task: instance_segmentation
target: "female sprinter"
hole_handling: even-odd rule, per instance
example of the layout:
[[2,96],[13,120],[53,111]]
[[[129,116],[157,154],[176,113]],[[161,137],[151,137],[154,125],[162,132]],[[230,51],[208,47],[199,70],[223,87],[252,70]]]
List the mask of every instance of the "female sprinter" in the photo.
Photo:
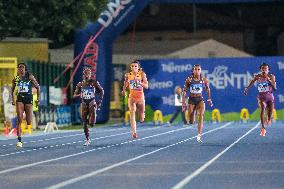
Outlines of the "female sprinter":
[[143,88],[148,89],[148,83],[146,75],[142,70],[142,69],[138,60],[134,61],[130,64],[130,72],[126,73],[122,91],[122,95],[125,96],[125,92],[128,86],[130,92],[129,94],[128,105],[130,113],[130,123],[132,130],[132,136],[134,139],[137,138],[136,123],[136,119],[135,117],[136,109],[139,116],[139,120],[140,122],[144,122],[145,114],[145,100],[144,95]]
[[[17,119],[17,130],[18,142],[16,146],[17,147],[22,147],[22,143],[21,136],[22,132],[21,128],[21,124],[23,120],[23,114],[25,111],[28,130],[32,130],[31,120],[32,122],[33,107],[33,103],[32,86],[34,86],[37,90],[37,97],[36,106],[38,106],[40,101],[40,87],[37,81],[34,76],[30,73],[29,72],[27,66],[24,62],[22,62],[18,64],[17,68],[17,75],[12,81],[12,86],[11,90],[12,102],[13,105],[16,105]],[[16,102],[15,101],[14,96],[14,92],[16,87],[17,87]]]
[[193,124],[194,120],[194,112],[198,110],[198,129],[197,142],[202,143],[201,137],[202,133],[203,123],[203,117],[205,109],[205,105],[202,93],[204,87],[207,93],[208,97],[207,103],[208,102],[210,106],[214,106],[213,105],[211,98],[210,90],[208,80],[205,78],[201,76],[201,66],[199,65],[194,65],[193,67],[193,71],[192,75],[188,77],[185,81],[184,87],[183,89],[182,106],[182,110],[185,111],[186,104],[185,103],[185,99],[187,90],[189,87],[188,108],[188,115],[190,119],[190,124]]
[[276,90],[276,84],[275,77],[273,74],[269,73],[270,67],[268,64],[264,63],[259,67],[261,73],[255,75],[251,82],[249,83],[248,87],[245,87],[244,91],[244,95],[247,95],[249,87],[250,88],[256,81],[257,83],[257,88],[259,92],[257,99],[261,110],[260,113],[260,117],[262,126],[260,135],[264,137],[266,134],[266,130],[264,126],[265,123],[264,118],[264,114],[266,107],[267,109],[267,120],[266,124],[269,126],[270,125],[272,121],[272,117],[274,106],[274,101],[273,90]]
[[[91,71],[88,67],[83,70],[83,80],[77,84],[73,97],[81,97],[81,111],[83,126],[84,131],[86,139],[86,141],[83,146],[87,146],[90,145],[91,141],[89,136],[88,121],[91,128],[92,127],[93,127],[96,121],[96,110],[100,108],[104,94],[104,90],[103,89],[100,85],[98,81],[91,79]],[[96,94],[99,94],[99,99],[97,104],[95,98]]]

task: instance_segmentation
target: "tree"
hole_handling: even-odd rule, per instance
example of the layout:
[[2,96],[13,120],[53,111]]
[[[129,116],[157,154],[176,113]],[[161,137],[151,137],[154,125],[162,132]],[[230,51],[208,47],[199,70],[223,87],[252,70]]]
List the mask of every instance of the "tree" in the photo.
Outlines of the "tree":
[[25,37],[29,38],[36,37],[43,37],[53,41],[50,47],[59,47],[73,42],[74,33],[75,29],[82,27],[89,21],[95,21],[100,13],[106,5],[107,0],[12,0],[14,1],[6,0],[0,0],[0,35],[2,39],[6,37]]

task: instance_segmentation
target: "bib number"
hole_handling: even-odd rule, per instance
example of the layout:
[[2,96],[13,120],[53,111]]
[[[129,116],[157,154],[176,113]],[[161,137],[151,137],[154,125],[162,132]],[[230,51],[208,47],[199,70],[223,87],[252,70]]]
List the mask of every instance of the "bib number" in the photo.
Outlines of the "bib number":
[[141,81],[139,80],[130,80],[130,89],[133,90],[140,90],[138,91],[142,90]]
[[18,92],[21,93],[28,93],[29,91],[29,86],[27,85],[22,84],[24,85],[18,85]]
[[192,84],[190,88],[190,93],[197,94],[198,94],[202,93],[203,89],[202,84]]
[[258,83],[258,91],[261,92],[268,92],[269,90],[269,86],[268,82],[262,82]]
[[92,89],[83,89],[82,94],[83,99],[91,99],[95,97],[94,90]]

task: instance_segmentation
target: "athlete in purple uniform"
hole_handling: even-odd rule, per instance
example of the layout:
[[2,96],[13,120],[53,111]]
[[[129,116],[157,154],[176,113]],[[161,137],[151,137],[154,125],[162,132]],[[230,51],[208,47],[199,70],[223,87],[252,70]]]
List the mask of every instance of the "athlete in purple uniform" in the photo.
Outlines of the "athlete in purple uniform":
[[260,117],[262,126],[260,135],[264,137],[266,134],[265,124],[264,117],[264,113],[267,107],[267,113],[268,118],[266,123],[269,127],[272,121],[272,117],[274,106],[274,101],[273,90],[276,90],[276,84],[275,77],[273,74],[269,73],[270,67],[268,64],[264,63],[260,66],[260,73],[254,76],[254,77],[247,87],[245,87],[244,92],[245,96],[246,94],[247,96],[248,90],[256,81],[257,83],[257,88],[259,92],[257,99],[261,110],[260,113]]
[[[103,89],[100,85],[98,81],[91,79],[91,71],[89,68],[85,68],[83,72],[83,81],[79,82],[76,87],[73,97],[81,97],[81,110],[82,120],[86,141],[83,146],[87,146],[90,145],[91,141],[89,137],[89,133],[88,124],[89,122],[90,127],[93,127],[96,121],[96,110],[100,108],[104,94],[104,90]],[[99,99],[97,103],[96,102],[95,98],[96,94],[99,94]]]
[[188,115],[190,120],[190,124],[194,124],[194,112],[198,110],[198,133],[197,140],[200,144],[202,142],[201,138],[203,125],[203,117],[205,109],[205,105],[202,93],[204,87],[206,91],[208,96],[208,100],[207,100],[210,106],[214,105],[213,104],[211,98],[210,90],[208,80],[201,75],[201,66],[199,65],[194,65],[193,69],[193,73],[185,80],[184,88],[183,89],[182,106],[182,110],[185,111],[186,107],[185,101],[186,93],[189,87],[188,108]]

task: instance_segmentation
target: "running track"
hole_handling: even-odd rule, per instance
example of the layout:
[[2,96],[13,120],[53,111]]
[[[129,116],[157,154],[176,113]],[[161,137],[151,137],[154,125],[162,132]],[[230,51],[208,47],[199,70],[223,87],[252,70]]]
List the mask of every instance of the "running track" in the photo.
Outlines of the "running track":
[[138,188],[149,189],[207,188],[230,189],[247,188],[268,189],[279,189],[284,187],[284,126],[283,122],[274,123],[271,127],[267,128],[267,136],[263,138],[259,136],[260,129],[259,123],[255,122],[244,124],[230,122],[218,124],[205,124],[203,134],[203,144],[196,143],[197,125],[184,127],[180,125],[166,126],[154,126],[150,124],[138,125],[138,140],[132,140],[129,126],[110,126],[91,129],[92,145],[87,147],[82,146],[84,137],[81,131],[60,132],[49,134],[40,134],[23,137],[24,145],[20,150],[15,149],[16,139],[0,138],[0,188],[10,189],[67,188],[81,189],[90,188],[123,188],[134,189]]

